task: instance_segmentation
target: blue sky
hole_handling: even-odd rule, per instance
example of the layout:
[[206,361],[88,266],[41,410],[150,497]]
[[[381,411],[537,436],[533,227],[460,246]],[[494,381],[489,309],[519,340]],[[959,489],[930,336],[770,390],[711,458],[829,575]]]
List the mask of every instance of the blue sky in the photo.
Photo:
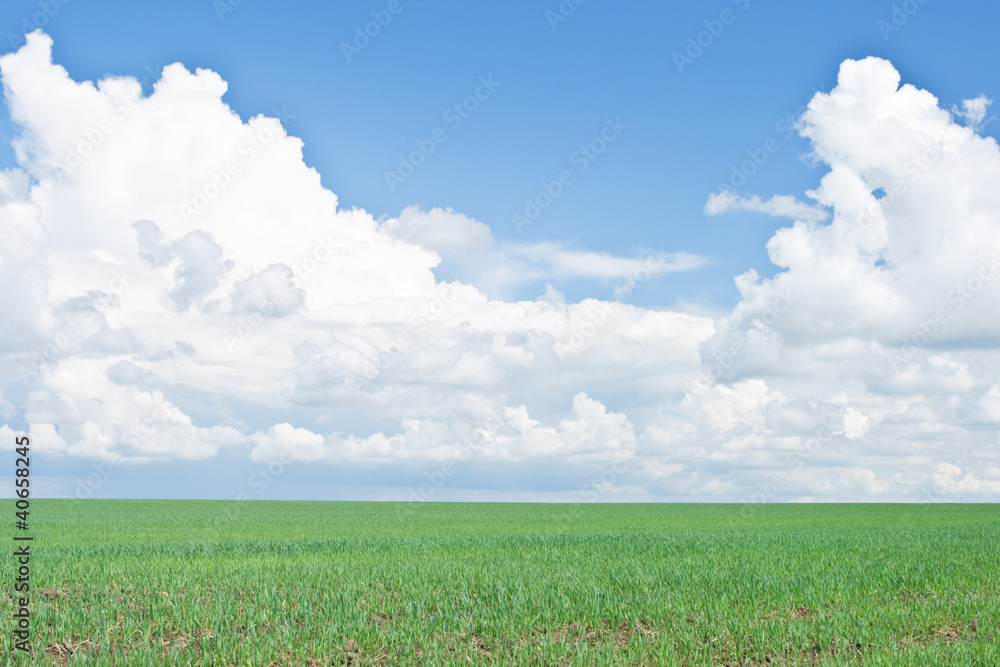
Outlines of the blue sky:
[[[212,69],[229,86],[222,99],[245,123],[258,114],[278,118],[285,133],[301,140],[303,166],[315,169],[341,210],[362,209],[379,225],[375,235],[414,243],[421,252],[437,252],[441,263],[384,281],[394,299],[430,276],[471,286],[499,306],[482,317],[477,339],[526,346],[480,367],[480,379],[442,378],[476,354],[418,364],[412,350],[352,400],[331,389],[351,374],[342,370],[320,378],[307,374],[335,356],[338,344],[375,358],[395,333],[385,312],[360,315],[351,327],[380,322],[378,332],[350,329],[350,343],[292,339],[289,333],[273,332],[300,364],[292,380],[274,369],[248,370],[238,383],[272,381],[284,388],[271,396],[251,395],[204,380],[151,344],[108,352],[108,344],[83,341],[79,359],[96,359],[113,385],[138,387],[137,401],[158,392],[198,428],[234,430],[207,448],[219,454],[141,456],[119,466],[99,494],[233,497],[272,446],[284,438],[279,423],[301,444],[326,438],[324,447],[347,447],[350,438],[409,436],[405,420],[428,420],[449,436],[466,440],[484,411],[524,408],[544,428],[563,434],[560,423],[594,424],[585,414],[622,415],[635,439],[627,483],[616,479],[602,499],[744,499],[776,465],[752,463],[753,456],[721,465],[711,447],[729,451],[741,437],[779,450],[795,437],[794,417],[763,412],[812,402],[840,406],[844,444],[895,452],[870,465],[854,461],[838,446],[830,460],[778,495],[781,499],[910,498],[908,485],[986,461],[975,444],[960,461],[931,452],[903,458],[901,442],[932,442],[947,415],[884,417],[899,402],[931,399],[919,387],[880,384],[846,360],[829,367],[831,351],[851,357],[850,348],[864,340],[883,347],[899,346],[934,311],[930,288],[913,281],[901,332],[869,325],[866,304],[824,307],[824,299],[849,287],[820,287],[804,273],[809,262],[776,264],[768,247],[799,247],[780,233],[794,222],[735,205],[721,215],[706,215],[706,203],[754,155],[767,157],[736,190],[741,199],[793,195],[803,206],[814,206],[806,191],[817,189],[834,164],[855,170],[870,185],[883,176],[864,171],[881,159],[850,152],[831,137],[848,118],[816,113],[814,141],[791,130],[817,92],[830,93],[837,85],[842,62],[873,57],[890,62],[902,81],[936,96],[957,127],[974,126],[978,139],[998,135],[989,111],[978,122],[962,120],[962,101],[1000,97],[1000,76],[994,65],[999,7],[992,3],[910,2],[760,3],[758,0],[624,5],[588,0],[515,3],[7,2],[0,23],[5,53],[25,44],[25,27],[39,28],[51,39],[51,58],[74,82],[133,76],[149,97],[165,66]],[[727,349],[726,335],[746,335],[755,311],[773,300],[767,279],[781,274],[818,313],[781,331],[777,351],[744,356],[712,388],[739,433],[718,438],[704,453],[682,447],[662,434],[681,427],[678,418],[697,432],[690,383],[698,367],[676,367],[666,348],[709,369],[715,349]],[[530,341],[532,335],[559,335],[548,330],[547,314],[514,334],[501,304],[527,303],[547,294],[574,321],[571,306],[592,299],[615,300],[615,285],[657,249],[672,258],[623,299],[639,309],[624,336],[653,331],[648,339],[618,340],[586,353],[592,365],[550,367]],[[324,462],[318,471],[301,462],[266,497],[401,497],[445,459],[405,455],[394,445],[345,469],[333,454],[303,454],[295,460]],[[53,450],[51,493],[63,493],[103,457],[110,458],[121,435],[105,429],[106,443],[72,452],[87,430],[50,406],[41,408],[43,391],[72,392],[61,373],[89,373],[64,355],[45,367],[53,374],[34,395],[32,385],[10,381],[2,393],[13,429],[48,423],[64,444]],[[536,461],[510,445],[499,484],[477,470],[490,470],[489,456],[475,456],[435,499],[566,499],[602,470],[584,455],[556,475],[539,474],[562,456],[557,450]],[[182,262],[209,257],[182,243],[179,229],[150,217],[175,248],[179,286],[163,288],[166,295],[191,287],[185,276],[227,272],[225,258],[238,266],[229,284],[234,295],[264,271],[257,247],[240,251],[205,221],[208,246],[218,241],[220,263],[196,269]],[[11,95],[25,100],[26,115],[44,96],[33,97],[29,83],[15,90],[5,80],[0,168],[21,169],[55,201],[37,164],[18,163],[11,141],[33,141],[47,131],[41,124],[25,133],[25,122],[11,118]],[[935,350],[965,346],[961,360],[977,378],[997,371],[991,345],[970,348],[945,336],[917,346],[933,379]],[[295,330],[342,320],[296,273],[289,284],[302,291]],[[531,224],[518,229],[511,218],[567,171],[572,179]],[[207,122],[166,116],[163,137],[194,136],[201,131],[209,144],[216,130]],[[832,184],[830,198],[815,208],[796,208],[810,226],[829,224],[844,209]],[[397,170],[402,157],[431,142],[435,148],[411,174],[390,188],[385,174]],[[961,340],[990,340],[993,332],[985,318],[947,329]],[[73,294],[52,287],[43,321],[62,321]],[[78,246],[132,262],[110,238],[132,238],[130,220],[122,233]],[[138,329],[102,310],[108,335],[147,342]],[[970,406],[993,405],[987,379],[964,388]],[[823,490],[824,470],[858,478],[850,491]],[[427,239],[436,225],[454,224],[458,250]],[[360,475],[357,490],[330,489],[324,473]],[[177,181],[198,170],[195,160],[161,165]],[[582,162],[578,149],[606,133],[606,151]],[[966,473],[954,474],[956,487],[982,497],[998,481],[961,485]],[[889,242],[878,265],[909,266]],[[96,203],[79,224],[100,226],[107,215]],[[207,488],[205,479],[232,469],[230,487]],[[764,283],[739,290],[734,279],[754,270]],[[55,334],[36,332],[20,353],[28,355]],[[385,23],[365,44],[355,37],[380,16]],[[246,220],[249,229],[294,223],[267,217]],[[424,393],[456,412],[433,411],[414,396]],[[469,325],[457,320],[434,335],[448,340],[449,332],[467,332]],[[218,358],[198,361],[207,377],[221,372]],[[55,269],[87,272],[52,253]],[[861,276],[847,259],[827,270]],[[898,429],[925,419],[926,433],[915,435]],[[796,359],[803,369],[773,366],[774,358]],[[480,91],[465,117],[452,110]],[[385,262],[420,263],[417,251]],[[450,208],[459,218],[425,216],[426,212]],[[674,331],[671,318],[702,318]],[[456,349],[479,349],[454,333]],[[795,346],[807,340],[810,352],[799,360]],[[762,412],[742,413],[743,396]],[[967,416],[969,429],[993,417]],[[940,275],[941,287],[954,284],[953,272]],[[216,307],[207,290],[202,315]],[[829,331],[850,331],[839,345]],[[907,240],[906,221],[892,239]],[[200,320],[196,327],[215,327],[220,320]],[[125,371],[145,380],[119,381]],[[289,203],[289,216],[307,215]]]

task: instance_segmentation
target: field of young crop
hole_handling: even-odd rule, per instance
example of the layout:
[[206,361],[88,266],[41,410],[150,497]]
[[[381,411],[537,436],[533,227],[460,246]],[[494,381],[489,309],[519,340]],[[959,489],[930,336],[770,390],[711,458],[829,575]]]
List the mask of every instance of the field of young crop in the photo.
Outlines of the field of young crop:
[[[772,505],[745,514],[735,505],[566,505],[34,500],[32,658],[15,662],[36,665],[417,665],[981,665],[1000,666],[1000,505]],[[2,627],[10,648],[13,557],[4,557]],[[3,501],[5,516],[14,517],[13,501]],[[2,535],[12,545],[12,526]]]

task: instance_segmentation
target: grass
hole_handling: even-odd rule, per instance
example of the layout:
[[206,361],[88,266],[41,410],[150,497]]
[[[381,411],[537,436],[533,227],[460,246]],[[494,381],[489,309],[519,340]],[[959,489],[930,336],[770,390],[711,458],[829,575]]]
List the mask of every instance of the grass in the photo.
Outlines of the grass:
[[[769,505],[747,513],[738,505],[583,505],[32,500],[33,655],[19,665],[335,665],[394,664],[595,665],[1000,665],[1000,505]],[[2,626],[4,637],[11,637],[12,557],[4,558]],[[5,539],[12,545],[14,501],[2,501],[8,518]]]

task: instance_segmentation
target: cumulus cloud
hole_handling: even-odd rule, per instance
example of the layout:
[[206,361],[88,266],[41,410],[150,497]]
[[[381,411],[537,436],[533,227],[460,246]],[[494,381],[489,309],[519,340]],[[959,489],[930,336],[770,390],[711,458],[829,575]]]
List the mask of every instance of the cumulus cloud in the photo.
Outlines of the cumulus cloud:
[[[782,270],[768,280],[752,271],[736,278],[742,301],[718,323],[718,332],[701,346],[702,357],[713,377],[729,383],[762,377],[788,395],[832,399],[833,388],[849,404],[838,426],[849,441],[877,444],[914,478],[929,479],[930,467],[906,465],[913,453],[946,455],[950,442],[962,441],[965,452],[989,461],[996,433],[982,434],[975,425],[996,389],[995,364],[999,330],[990,315],[1000,304],[998,245],[997,190],[989,185],[1000,175],[1000,154],[996,142],[956,123],[931,94],[904,83],[888,61],[872,58],[842,64],[835,89],[815,96],[802,120],[802,134],[810,140],[815,158],[830,168],[810,197],[834,212],[828,225],[804,219],[777,232],[767,245],[770,258]],[[983,103],[967,104],[971,122],[982,117]],[[738,204],[716,197],[709,201],[715,212]],[[883,461],[874,471],[879,480],[892,480]],[[877,457],[868,450],[857,450],[854,461]],[[907,497],[906,484],[897,479],[894,491]],[[882,481],[863,486],[874,495]],[[841,445],[831,440],[826,451]]]
[[[870,357],[915,364],[935,349],[950,345],[993,347],[998,332],[985,313],[997,305],[1000,283],[991,280],[997,271],[996,194],[988,185],[1000,172],[996,143],[955,124],[929,93],[903,85],[890,63],[871,58],[865,61],[847,61],[841,68],[838,86],[830,94],[817,94],[805,115],[803,133],[811,139],[816,156],[832,166],[812,195],[836,213],[828,226],[801,221],[777,232],[767,245],[770,258],[784,270],[768,281],[751,272],[736,279],[743,299],[728,319],[719,338],[755,338],[743,360],[759,361],[760,347],[828,344],[826,352],[836,357],[832,345],[857,358]],[[784,311],[782,300],[793,303]]]
[[322,459],[324,454],[324,436],[302,428],[296,428],[288,423],[280,423],[273,426],[265,433],[256,433],[250,438],[254,445],[250,453],[251,460],[258,461],[276,460],[280,462],[287,462],[298,460],[310,462]]
[[273,264],[235,283],[234,282],[231,300],[233,312],[251,313],[255,310],[270,317],[283,317],[291,314],[303,306],[305,293],[294,284],[292,270],[284,264]]
[[[826,173],[806,197],[711,195],[704,211],[754,210],[795,220],[767,242],[773,277],[752,270],[736,278],[740,303],[715,319],[593,298],[567,304],[559,279],[607,281],[618,300],[649,278],[700,268],[707,258],[664,249],[623,258],[552,241],[524,244],[498,243],[487,225],[447,208],[406,208],[395,218],[376,220],[365,210],[344,208],[302,159],[302,143],[269,117],[240,118],[221,99],[228,86],[215,72],[170,64],[149,95],[128,76],[78,83],[51,60],[51,39],[38,31],[0,64],[20,168],[0,172],[0,276],[7,288],[0,295],[1,435],[24,423],[49,455],[131,462],[211,458],[224,451],[256,461],[288,460],[393,474],[451,460],[510,469],[513,491],[560,497],[552,487],[528,488],[540,465],[568,489],[573,475],[598,475],[591,488],[606,498],[833,499],[916,499],[933,487],[966,500],[997,494],[1000,337],[995,315],[1000,307],[999,148],[974,128],[985,120],[987,102],[971,100],[956,117],[927,92],[904,84],[890,63],[874,58],[842,63],[836,88],[811,100],[800,129]],[[502,292],[533,283],[535,301],[503,300]]]
[[863,438],[868,429],[868,417],[859,411],[853,408],[847,408],[844,417],[844,431],[846,436],[852,440],[858,440]]
[[[168,65],[148,97],[130,77],[78,83],[51,61],[51,39],[34,32],[21,50],[0,59],[8,105],[21,130],[16,145],[23,169],[1,173],[5,230],[15,242],[2,247],[20,300],[7,296],[8,364],[22,380],[10,393],[13,416],[57,426],[68,454],[129,461],[212,456],[225,446],[248,447],[256,460],[291,443],[297,459],[307,460],[340,442],[378,441],[379,437],[319,433],[321,446],[297,423],[260,424],[253,410],[227,422],[197,424],[182,408],[195,391],[229,400],[314,413],[319,418],[329,403],[351,407],[357,433],[371,432],[367,424],[396,420],[403,428],[399,436],[386,436],[406,459],[406,443],[438,428],[450,433],[485,411],[523,410],[537,373],[550,373],[553,392],[536,406],[547,418],[499,440],[509,451],[490,454],[520,460],[552,455],[537,433],[561,433],[562,418],[588,406],[573,397],[617,374],[611,359],[670,345],[675,351],[650,364],[647,376],[674,387],[673,369],[696,363],[696,345],[712,327],[708,319],[631,309],[614,318],[605,311],[618,305],[594,300],[569,305],[557,298],[528,302],[496,302],[469,283],[438,281],[434,272],[444,256],[488,255],[514,275],[522,262],[539,267],[538,280],[548,276],[628,277],[695,268],[701,261],[676,252],[656,263],[558,247],[497,246],[487,225],[448,209],[405,208],[398,218],[378,221],[364,210],[338,208],[336,197],[302,161],[301,144],[274,120],[259,115],[244,122],[220,100],[227,86],[214,72]],[[19,270],[14,250],[30,255],[34,269]],[[130,428],[149,421],[140,438]],[[610,348],[611,356],[583,354]]]
[[442,255],[479,250],[489,247],[494,240],[491,230],[487,225],[454,211],[450,208],[434,208],[429,211],[424,211],[414,205],[404,209],[398,217],[387,221],[382,225],[389,233],[405,241],[413,243]]
[[403,432],[389,436],[379,433],[364,438],[335,435],[329,440],[329,460],[373,460],[386,462],[410,459],[430,461],[474,459],[478,461],[518,462],[536,459],[557,459],[567,464],[607,461],[633,456],[636,439],[633,426],[624,414],[608,412],[602,403],[582,392],[573,397],[570,417],[559,421],[556,426],[547,426],[531,417],[526,406],[506,406],[476,422],[409,419],[402,421]]
[[239,444],[244,439],[236,429],[219,425],[200,427],[158,390],[138,387],[151,373],[121,360],[109,367],[109,360],[77,358],[65,359],[55,368],[44,373],[25,405],[25,417],[38,432],[33,440],[40,449],[100,460],[141,462],[174,458],[201,459],[212,457],[222,448]]
[[943,496],[958,494],[965,495],[973,495],[986,494],[995,495],[1000,494],[1000,480],[994,479],[981,479],[971,472],[964,472],[959,466],[946,462],[937,463],[933,477],[935,486],[935,492]]

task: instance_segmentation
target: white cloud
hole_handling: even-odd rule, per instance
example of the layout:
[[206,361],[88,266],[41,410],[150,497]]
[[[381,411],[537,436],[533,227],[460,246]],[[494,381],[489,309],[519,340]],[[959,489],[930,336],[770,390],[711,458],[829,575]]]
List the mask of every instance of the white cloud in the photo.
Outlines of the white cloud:
[[645,258],[622,258],[599,252],[572,250],[555,243],[543,242],[534,244],[510,246],[507,250],[508,255],[515,258],[522,258],[541,268],[546,277],[587,277],[617,279],[626,279],[645,274],[653,276],[668,273],[694,270],[705,265],[705,258],[685,253],[651,253]]
[[765,409],[773,402],[783,402],[784,398],[778,393],[770,391],[765,382],[759,379],[751,379],[729,385],[720,384],[712,386],[703,391],[689,391],[681,403],[681,409],[687,413],[692,421],[705,430],[730,431],[739,425],[759,431],[765,424]]
[[995,495],[1000,494],[1000,480],[981,479],[970,472],[966,473],[958,466],[945,462],[937,463],[935,472],[933,476],[935,493],[947,496],[973,494],[986,494]]
[[642,249],[637,257],[625,257],[570,247],[563,243],[548,241],[530,243],[504,243],[491,246],[484,250],[456,253],[441,264],[462,280],[473,285],[494,299],[508,299],[515,290],[524,286],[579,279],[617,283],[616,290],[627,284],[636,285],[667,274],[697,270],[708,264],[708,258],[688,253],[672,253],[661,250]]
[[404,209],[398,217],[385,222],[383,226],[389,233],[405,241],[415,244],[442,255],[479,250],[489,247],[494,241],[492,233],[488,226],[467,216],[455,212],[451,209],[434,208],[429,211],[424,211],[414,205]]
[[[778,231],[766,246],[773,262],[783,269],[772,279],[762,279],[753,271],[736,279],[742,299],[709,349],[718,349],[742,338],[751,350],[735,364],[764,363],[788,365],[796,349],[809,348],[806,373],[843,362],[843,369],[863,376],[886,369],[893,353],[907,361],[917,361],[936,348],[949,345],[995,348],[1000,332],[987,314],[1000,306],[1000,281],[994,281],[1000,249],[996,227],[997,190],[990,185],[1000,174],[1000,155],[995,142],[954,124],[932,95],[908,85],[899,87],[899,76],[888,62],[871,58],[864,61],[846,61],[841,69],[838,86],[830,94],[817,94],[804,117],[803,133],[811,140],[815,156],[832,166],[812,195],[835,212],[828,226],[801,222]],[[765,352],[783,348],[779,356]],[[909,347],[899,343],[917,341]]]
[[841,494],[859,498],[877,498],[888,493],[892,487],[890,482],[886,480],[880,480],[874,471],[866,468],[858,467],[840,469],[840,478],[837,484],[838,488],[833,495]]
[[324,454],[323,448],[324,440],[323,436],[302,428],[296,428],[287,423],[280,423],[273,426],[265,433],[256,433],[250,438],[254,445],[250,453],[250,459],[256,461],[280,461],[284,463],[296,460],[311,462],[322,459]]
[[717,215],[732,211],[743,210],[760,212],[775,217],[785,217],[808,222],[821,222],[827,218],[827,213],[821,209],[802,202],[794,197],[786,195],[775,195],[765,201],[755,195],[749,198],[741,197],[732,191],[724,190],[710,195],[703,209],[706,215]]
[[66,452],[66,443],[56,429],[53,424],[37,423],[30,424],[29,433],[30,441],[36,445],[35,451],[44,452],[50,454],[54,453],[58,454]]
[[546,283],[544,293],[537,299],[539,300],[554,304],[565,304],[565,295],[549,283]]
[[967,125],[977,131],[981,131],[985,123],[988,108],[993,102],[983,94],[973,99],[962,100],[962,109],[954,108],[953,113],[965,120]]
[[[244,439],[236,429],[219,425],[199,427],[159,390],[147,391],[131,384],[121,384],[110,379],[108,372],[111,358],[101,361],[78,357],[64,360],[52,371],[46,371],[26,402],[25,417],[39,433],[38,439],[48,441],[40,447],[77,456],[102,460],[138,462],[171,458],[202,459],[214,456],[220,448],[240,444]],[[60,433],[56,434],[52,425],[58,425]]]
[[857,410],[850,407],[846,409],[844,417],[844,431],[847,437],[852,440],[857,440],[863,438],[869,427],[868,418],[863,414]]
[[557,458],[567,464],[575,464],[587,461],[613,461],[615,457],[627,459],[633,457],[636,440],[633,426],[624,414],[608,412],[603,404],[581,392],[572,399],[571,418],[562,419],[555,427],[546,426],[531,417],[526,406],[505,406],[476,422],[408,419],[401,422],[405,430],[401,433],[388,436],[380,432],[364,438],[335,435],[330,440],[328,460],[370,460],[387,462],[411,459],[428,462],[467,459],[514,462]]
[[[148,97],[130,77],[78,83],[51,61],[51,39],[35,32],[20,51],[0,58],[8,108],[22,130],[15,143],[21,169],[0,172],[0,363],[5,371],[0,410],[8,425],[25,423],[50,454],[125,462],[208,458],[226,450],[261,461],[279,457],[396,472],[449,460],[509,468],[528,480],[533,467],[568,476],[628,459],[628,478],[600,481],[600,490],[635,498],[717,497],[914,499],[931,482],[968,500],[996,494],[998,428],[1000,269],[1000,148],[970,127],[985,120],[986,101],[965,104],[967,128],[929,93],[904,84],[890,63],[875,58],[843,62],[835,89],[812,99],[801,126],[817,162],[830,168],[809,196],[816,207],[787,195],[745,199],[724,192],[710,196],[705,213],[751,209],[796,220],[770,239],[766,250],[779,271],[768,279],[753,270],[735,278],[741,299],[732,311],[715,318],[590,299],[567,305],[558,281],[576,279],[617,282],[616,296],[655,276],[700,268],[706,258],[669,251],[622,257],[551,242],[498,244],[485,224],[448,209],[405,208],[396,219],[376,220],[363,209],[344,210],[302,159],[302,142],[262,115],[243,121],[221,101],[227,84],[214,72],[169,65]],[[503,292],[533,284],[537,301],[504,301]],[[509,490],[554,499],[550,488]]]
[[[564,304],[558,299],[513,303],[491,300],[473,286],[434,278],[441,254],[473,257],[485,253],[511,275],[524,264],[537,267],[537,276],[624,278],[694,268],[701,260],[667,253],[655,260],[623,258],[554,246],[495,246],[488,226],[448,209],[405,209],[397,219],[378,222],[366,211],[337,209],[337,198],[301,160],[301,143],[272,119],[257,116],[243,123],[220,99],[227,85],[213,72],[169,65],[147,98],[129,77],[78,84],[51,61],[49,37],[35,32],[23,49],[0,60],[12,116],[24,129],[18,141],[20,160],[35,183],[30,192],[20,171],[0,174],[6,195],[4,225],[19,240],[2,248],[21,251],[31,262],[7,258],[23,301],[7,297],[5,327],[20,326],[21,340],[9,336],[11,369],[26,369],[13,409],[29,421],[56,425],[70,455],[127,460],[212,456],[224,446],[251,444],[254,458],[273,451],[292,424],[251,432],[252,410],[227,423],[198,425],[172,399],[197,391],[251,404],[314,410],[328,402],[350,406],[374,421],[429,425],[471,423],[482,409],[507,410],[512,394],[530,395],[538,374],[551,374],[551,396],[538,407],[558,425],[570,397],[621,373],[620,360],[671,344],[672,353],[648,365],[647,378],[664,386],[676,385],[671,369],[696,365],[695,346],[712,327],[708,319],[625,308],[620,317],[608,318],[604,301]],[[531,459],[530,434],[550,427],[539,424],[505,441],[512,450],[494,455]],[[156,437],[130,438],[129,424],[146,420],[159,406],[163,415],[150,426]],[[52,355],[33,352],[51,339]]]

